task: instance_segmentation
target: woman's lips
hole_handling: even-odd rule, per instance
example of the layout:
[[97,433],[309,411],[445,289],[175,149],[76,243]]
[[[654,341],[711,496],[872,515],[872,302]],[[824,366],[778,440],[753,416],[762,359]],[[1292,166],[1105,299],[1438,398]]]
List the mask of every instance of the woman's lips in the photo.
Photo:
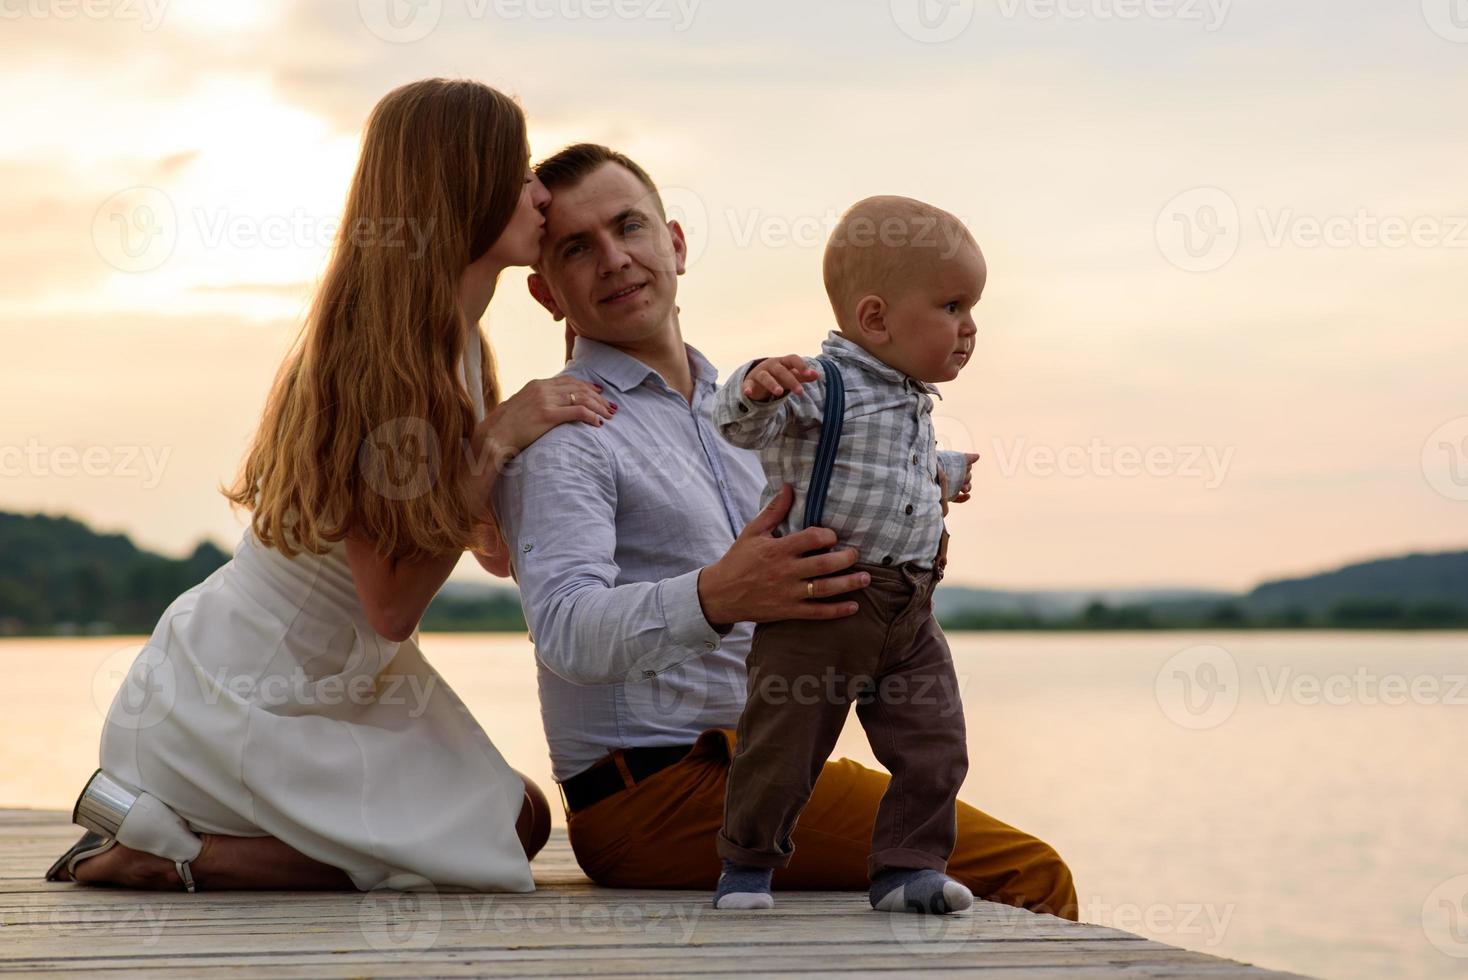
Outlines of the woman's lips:
[[622,303],[636,295],[646,286],[646,282],[634,286],[630,286],[612,295],[601,300],[601,304],[615,304]]

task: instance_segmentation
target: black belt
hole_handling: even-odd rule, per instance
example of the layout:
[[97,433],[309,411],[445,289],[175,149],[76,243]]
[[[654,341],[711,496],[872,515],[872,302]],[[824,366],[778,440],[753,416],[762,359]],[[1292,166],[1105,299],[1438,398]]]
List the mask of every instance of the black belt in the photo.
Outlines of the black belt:
[[619,753],[635,784],[680,761],[694,748],[693,744],[672,746],[638,747],[624,749],[560,784],[568,810],[574,812],[585,809],[607,797],[630,787],[615,760]]

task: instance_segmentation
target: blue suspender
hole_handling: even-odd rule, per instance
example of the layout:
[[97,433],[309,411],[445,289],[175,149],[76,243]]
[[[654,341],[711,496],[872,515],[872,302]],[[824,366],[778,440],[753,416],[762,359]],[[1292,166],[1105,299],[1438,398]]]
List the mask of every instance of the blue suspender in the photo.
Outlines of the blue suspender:
[[844,382],[838,367],[830,358],[822,356],[817,358],[823,368],[825,379],[825,397],[822,428],[811,479],[807,492],[803,529],[820,525],[840,440],[845,407]]

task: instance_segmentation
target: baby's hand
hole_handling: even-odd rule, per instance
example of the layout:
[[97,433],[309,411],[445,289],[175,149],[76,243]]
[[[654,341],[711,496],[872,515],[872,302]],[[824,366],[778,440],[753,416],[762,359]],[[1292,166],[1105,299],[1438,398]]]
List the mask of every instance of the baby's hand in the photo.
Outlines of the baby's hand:
[[804,358],[797,354],[763,360],[748,371],[743,386],[743,394],[752,400],[762,402],[779,397],[788,392],[799,395],[802,391],[800,381],[812,381],[821,376],[819,372],[809,367]]
[[[965,502],[971,498],[973,464],[981,458],[979,454],[966,454],[966,466],[964,476],[964,481],[957,495],[952,498],[952,503],[960,503]],[[948,504],[948,490],[946,474],[942,472],[940,467],[939,480],[942,492],[943,512],[946,516]]]

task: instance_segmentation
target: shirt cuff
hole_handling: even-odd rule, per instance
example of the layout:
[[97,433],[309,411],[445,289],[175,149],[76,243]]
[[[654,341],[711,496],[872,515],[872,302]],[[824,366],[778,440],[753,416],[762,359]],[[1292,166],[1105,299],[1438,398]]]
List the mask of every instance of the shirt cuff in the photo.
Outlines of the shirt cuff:
[[736,377],[729,382],[735,394],[734,405],[735,421],[742,421],[759,418],[776,410],[791,393],[785,390],[781,395],[772,397],[764,401],[756,401],[743,396],[743,387],[746,376],[761,361],[754,361],[736,373]]
[[669,635],[676,645],[695,655],[715,651],[724,637],[706,620],[698,594],[698,581],[702,568],[665,580],[661,583],[660,600]]
[[967,469],[967,459],[964,453],[953,451],[939,451],[938,456],[938,464],[947,478],[948,486],[948,494],[945,499],[951,501],[960,493]]

